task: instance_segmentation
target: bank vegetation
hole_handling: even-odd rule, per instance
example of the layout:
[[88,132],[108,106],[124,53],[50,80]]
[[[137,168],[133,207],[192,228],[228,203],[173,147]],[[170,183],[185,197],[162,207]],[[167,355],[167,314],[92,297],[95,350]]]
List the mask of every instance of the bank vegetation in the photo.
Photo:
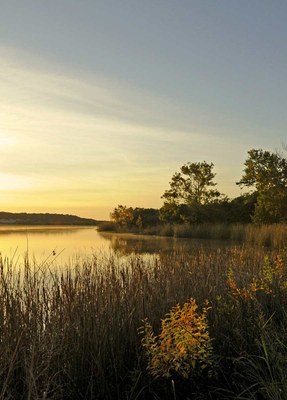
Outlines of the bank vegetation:
[[0,399],[158,399],[287,399],[287,374],[286,370],[287,348],[286,340],[287,318],[287,257],[284,251],[268,251],[256,248],[230,248],[206,251],[195,249],[188,254],[180,252],[149,258],[134,255],[124,259],[114,255],[95,255],[67,267],[32,262],[27,259],[17,265],[15,261],[1,260],[0,269]]

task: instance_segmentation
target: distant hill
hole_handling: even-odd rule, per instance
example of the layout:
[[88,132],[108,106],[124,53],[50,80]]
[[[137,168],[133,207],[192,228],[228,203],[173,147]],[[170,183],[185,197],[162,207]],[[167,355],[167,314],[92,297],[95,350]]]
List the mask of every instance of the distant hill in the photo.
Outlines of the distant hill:
[[42,213],[20,213],[0,212],[0,225],[62,225],[97,225],[98,223],[96,220],[92,219],[83,218],[73,215],[56,214]]

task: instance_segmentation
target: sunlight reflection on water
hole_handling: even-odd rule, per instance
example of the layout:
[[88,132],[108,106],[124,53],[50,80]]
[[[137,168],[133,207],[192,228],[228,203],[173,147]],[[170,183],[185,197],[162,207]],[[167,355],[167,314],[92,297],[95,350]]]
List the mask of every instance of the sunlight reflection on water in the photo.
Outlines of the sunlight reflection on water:
[[133,254],[140,254],[146,257],[173,251],[182,251],[187,252],[195,248],[208,248],[226,247],[228,244],[221,241],[199,240],[191,239],[181,239],[165,237],[107,233],[98,232],[96,227],[54,226],[0,226],[0,252],[2,257],[17,260],[23,260],[26,254],[32,259],[35,258],[39,263],[47,260],[61,265],[73,263],[80,259],[91,256],[96,253],[112,253],[118,256],[123,257]]

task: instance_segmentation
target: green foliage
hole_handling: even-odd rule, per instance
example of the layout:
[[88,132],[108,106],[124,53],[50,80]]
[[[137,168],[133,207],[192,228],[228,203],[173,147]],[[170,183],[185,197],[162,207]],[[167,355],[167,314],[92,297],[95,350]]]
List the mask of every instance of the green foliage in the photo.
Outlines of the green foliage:
[[285,189],[287,184],[287,160],[278,154],[267,151],[253,149],[248,152],[248,157],[245,163],[244,175],[237,184],[255,188],[259,192],[265,191],[269,189],[280,188]]
[[131,207],[127,207],[122,205],[118,205],[113,211],[110,215],[112,221],[122,227],[127,227],[131,226],[133,219],[133,210]]
[[182,166],[180,170],[173,175],[170,184],[170,188],[163,193],[164,204],[160,211],[161,220],[171,223],[190,223],[190,224],[207,222],[233,222],[248,223],[252,221],[258,224],[265,224],[282,222],[287,220],[287,160],[281,155],[267,151],[252,149],[248,153],[243,176],[237,184],[241,186],[252,187],[254,191],[231,200],[223,196],[216,190],[212,188],[216,185],[214,181],[213,164],[202,162],[188,163]]
[[148,371],[155,377],[169,377],[175,374],[186,379],[190,377],[201,373],[207,369],[210,373],[214,366],[212,355],[212,345],[208,329],[207,318],[206,316],[208,308],[203,308],[202,314],[197,311],[198,308],[194,299],[190,299],[190,301],[185,303],[181,308],[179,304],[172,308],[170,312],[161,322],[161,331],[158,337],[154,335],[151,325],[146,320],[143,329],[144,336],[142,342],[148,361]]
[[144,228],[150,226],[155,226],[160,223],[159,218],[159,211],[155,209],[135,208],[119,205],[117,206],[110,215],[112,221],[121,228],[125,229],[126,228],[132,229],[136,229],[140,231]]
[[198,204],[206,204],[215,201],[219,198],[220,194],[218,191],[210,188],[216,186],[213,180],[216,174],[212,172],[213,168],[213,163],[209,164],[204,161],[202,162],[187,163],[181,167],[180,172],[176,172],[172,177],[170,184],[170,189],[165,191],[162,197],[166,200],[167,203],[174,203],[178,205],[185,204],[190,206]]
[[141,208],[137,207],[133,209],[134,217],[133,221],[136,226],[140,229],[142,229],[151,226],[156,226],[160,224],[159,215],[159,210],[151,208]]
[[253,222],[259,224],[263,223],[268,224],[276,223],[286,221],[287,217],[287,185],[285,189],[281,188],[280,189],[272,188],[267,191],[263,191],[258,194],[258,196],[254,214],[253,217]]
[[229,222],[234,223],[249,223],[253,220],[251,218],[254,213],[255,207],[257,201],[258,191],[253,193],[249,193],[243,194],[233,199],[227,204],[228,214],[228,218]]
[[171,223],[176,223],[201,224],[206,222],[211,223],[217,223],[221,222],[228,223],[247,223],[251,222],[251,217],[254,213],[255,204],[257,199],[257,193],[242,195],[232,200],[230,200],[212,187],[217,186],[214,181],[215,173],[213,173],[213,163],[209,164],[205,162],[189,163],[181,167],[180,172],[175,173],[172,178],[170,184],[170,189],[165,191],[163,195],[164,203],[160,210],[160,216],[161,220]]
[[258,192],[258,196],[253,219],[254,223],[271,223],[283,221],[287,220],[287,159],[278,154],[267,151],[253,149],[248,152],[248,157],[245,163],[244,173],[241,179],[237,184],[241,186],[253,187]]
[[192,206],[185,204],[177,204],[173,202],[165,202],[163,206],[160,210],[160,217],[162,221],[166,221],[170,223],[184,223],[188,222],[189,224],[201,222],[203,218],[202,217],[204,213],[204,206],[200,204],[193,204]]
[[243,176],[237,184],[241,186],[252,187],[254,192],[245,194],[231,200],[213,188],[217,185],[214,181],[213,163],[208,164],[206,161],[200,162],[187,163],[180,168],[180,172],[176,172],[169,183],[171,187],[163,193],[164,203],[160,210],[127,207],[119,205],[111,215],[112,220],[121,228],[142,230],[153,225],[160,225],[160,221],[166,222],[170,224],[188,224],[192,225],[206,223],[244,223],[267,224],[285,222],[287,218],[287,160],[281,155],[267,151],[252,149],[248,153]]
[[200,223],[208,220],[218,220],[218,215],[220,212],[220,204],[226,202],[226,198],[213,188],[216,184],[214,181],[215,174],[213,171],[213,163],[209,164],[204,161],[202,162],[187,163],[181,167],[180,172],[176,172],[172,177],[170,184],[170,189],[165,191],[162,197],[164,200],[164,204],[160,211],[160,216],[162,220],[171,223]]

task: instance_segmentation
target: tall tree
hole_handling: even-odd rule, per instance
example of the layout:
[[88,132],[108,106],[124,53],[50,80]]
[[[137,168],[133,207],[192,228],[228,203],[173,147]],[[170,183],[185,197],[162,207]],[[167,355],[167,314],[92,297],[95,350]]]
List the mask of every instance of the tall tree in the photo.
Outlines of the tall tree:
[[210,203],[216,201],[220,195],[218,191],[210,188],[216,186],[216,184],[213,180],[215,176],[213,169],[213,163],[209,164],[204,161],[202,162],[187,163],[181,167],[180,172],[176,172],[172,177],[170,184],[170,189],[165,191],[162,197],[169,203],[184,204],[192,206],[193,205],[201,205]]
[[127,207],[122,205],[118,205],[118,207],[114,208],[113,212],[110,215],[111,220],[117,224],[122,227],[129,227],[132,225],[134,216],[132,207]]
[[201,222],[208,218],[205,207],[208,205],[213,204],[219,201],[221,195],[217,190],[213,189],[216,184],[214,181],[215,174],[213,171],[214,163],[208,164],[206,161],[201,162],[187,163],[180,168],[180,172],[176,172],[172,177],[169,189],[165,191],[162,197],[165,201],[163,206],[160,211],[162,219],[171,222]]
[[258,192],[258,195],[253,218],[254,222],[259,223],[270,223],[279,222],[287,219],[287,160],[280,154],[262,150],[263,149],[253,149],[248,152],[248,157],[244,164],[245,166],[241,180],[237,184],[241,186],[249,187]]

